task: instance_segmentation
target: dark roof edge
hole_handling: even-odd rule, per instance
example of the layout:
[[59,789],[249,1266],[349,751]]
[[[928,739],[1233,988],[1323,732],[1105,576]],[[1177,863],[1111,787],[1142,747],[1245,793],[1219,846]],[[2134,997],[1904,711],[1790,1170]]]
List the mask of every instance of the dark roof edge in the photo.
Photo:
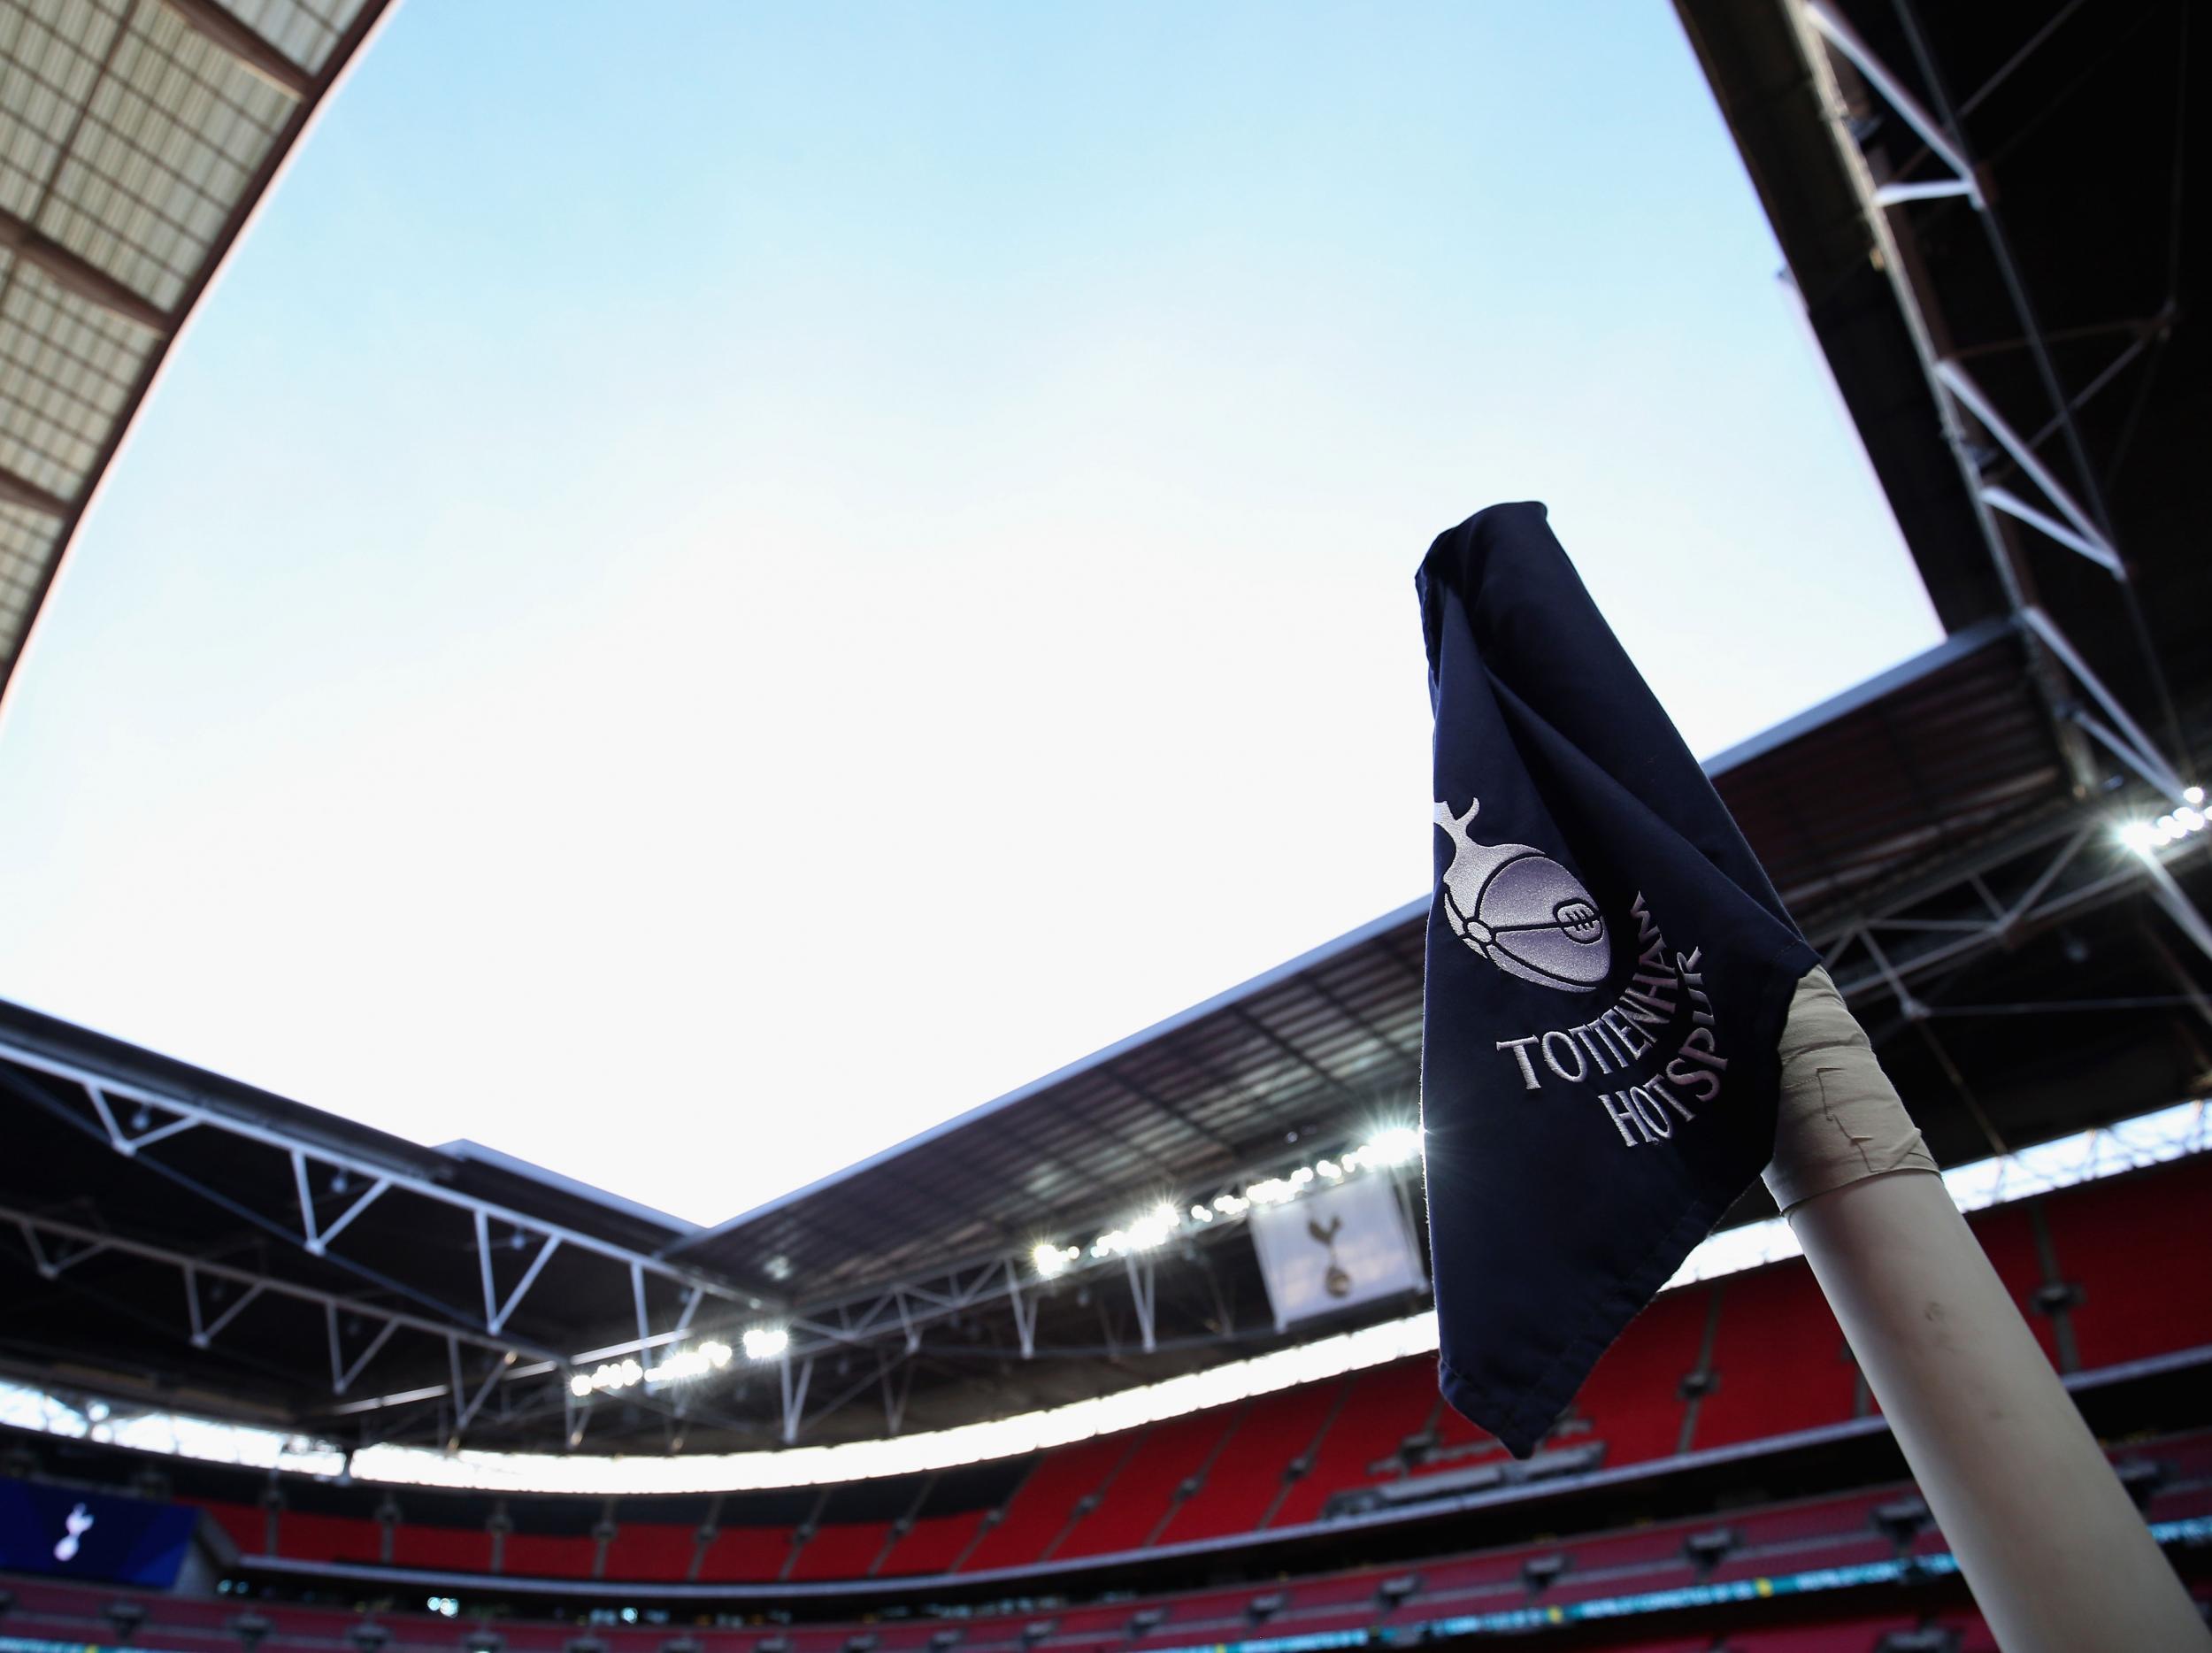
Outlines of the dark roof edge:
[[1818,728],[1842,719],[1938,673],[2014,634],[2016,627],[2008,618],[1988,619],[1951,634],[1938,644],[1703,761],[1708,774],[1716,777],[1757,759]]
[[435,1151],[457,1162],[483,1166],[595,1208],[618,1212],[639,1222],[683,1236],[698,1232],[700,1224],[559,1172],[532,1161],[465,1138],[439,1145]]

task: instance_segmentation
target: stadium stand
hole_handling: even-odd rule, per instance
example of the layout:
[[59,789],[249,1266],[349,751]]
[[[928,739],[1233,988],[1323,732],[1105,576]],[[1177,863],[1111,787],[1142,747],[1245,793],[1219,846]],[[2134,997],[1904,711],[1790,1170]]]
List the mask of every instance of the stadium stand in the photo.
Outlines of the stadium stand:
[[[683,1498],[509,1497],[282,1480],[273,1501],[212,1495],[211,1470],[179,1489],[243,1556],[428,1572],[628,1583],[762,1583],[998,1574],[1246,1538],[1292,1538],[1346,1513],[1395,1503],[1405,1512],[1500,1483],[1502,1456],[1439,1403],[1431,1361],[1417,1357],[990,1466],[830,1488]],[[1734,1449],[1769,1450],[1867,1418],[1872,1409],[1806,1265],[1793,1260],[1669,1293],[1629,1328],[1528,1473],[1558,1457],[1563,1487],[1585,1475]],[[2145,1360],[2212,1357],[2208,1294],[2145,1262],[2178,1255],[2200,1274],[2201,1211],[2212,1203],[2212,1155],[1981,1212],[1973,1225],[2062,1365],[2093,1377]],[[1706,1525],[1728,1538],[1699,1573],[1687,1553],[1630,1539],[1577,1551],[1548,1599],[1572,1601],[1619,1580],[1753,1577],[1777,1567],[1849,1565],[1890,1550],[1870,1523],[1878,1494],[1849,1503],[1778,1509]],[[2202,1517],[2212,1504],[2212,1439],[2165,1447],[2140,1493],[2154,1520]],[[1426,1595],[1474,1602],[1518,1585],[1523,1557],[1493,1578],[1485,1561],[1427,1571]],[[1343,1603],[1298,1596],[1289,1616]],[[1905,1542],[1939,1549],[1939,1535],[1924,1527]]]
[[[1306,1636],[1389,1623],[1411,1625],[1532,1608],[1546,1612],[1601,1600],[1608,1616],[1671,1610],[1661,1603],[1640,1610],[1635,1598],[1743,1581],[1763,1600],[1771,1581],[1812,1579],[1818,1588],[1844,1588],[1839,1570],[1914,1557],[1924,1568],[1943,1554],[1932,1529],[1897,1518],[1917,1503],[1908,1482],[1729,1512],[1536,1541],[1425,1561],[1416,1572],[1383,1566],[1170,1593],[1128,1593],[1090,1605],[1019,1601],[948,1618],[837,1619],[778,1629],[674,1622],[703,1653],[777,1653],[763,1637],[781,1634],[787,1653],[888,1653],[937,1645],[940,1634],[955,1630],[963,1653],[1015,1649],[1116,1653],[1245,1639]],[[83,1645],[115,1641],[119,1603],[139,1643],[183,1653],[238,1653],[242,1618],[263,1622],[257,1644],[269,1653],[365,1653],[356,1636],[362,1611],[261,1597],[247,1603],[23,1577],[9,1579],[6,1634]],[[2212,1429],[2116,1448],[2119,1462],[2151,1466],[2157,1488],[2147,1500],[2154,1521],[2212,1505]],[[1894,1614],[1729,1634],[1728,1648],[1873,1649],[1887,1630],[1921,1628],[1922,1618]],[[386,1633],[385,1653],[479,1646],[494,1620],[472,1625],[378,1605],[369,1616]],[[495,1621],[505,1653],[561,1653],[572,1648],[577,1626],[505,1616]],[[619,1621],[589,1626],[606,1653],[662,1653],[675,1632],[669,1626],[630,1627]],[[872,1531],[849,1523],[834,1552],[845,1565],[861,1565]],[[1969,1611],[1935,1617],[1974,1646],[1979,1621]],[[1711,1641],[1636,1640],[1623,1646],[1716,1646]],[[1164,1445],[1156,1456],[1164,1470],[1176,1460]]]

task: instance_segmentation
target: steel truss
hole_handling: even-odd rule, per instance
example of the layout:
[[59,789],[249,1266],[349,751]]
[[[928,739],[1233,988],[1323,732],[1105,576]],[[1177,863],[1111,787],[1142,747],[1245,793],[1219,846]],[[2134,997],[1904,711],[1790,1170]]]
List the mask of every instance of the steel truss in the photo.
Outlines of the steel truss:
[[1947,864],[1938,873],[1909,881],[1812,935],[1845,997],[1870,1009],[1892,997],[1907,1020],[1924,1020],[1933,1012],[1913,991],[1912,982],[1962,965],[1978,955],[2015,947],[2027,936],[2097,907],[2135,895],[2148,895],[2170,913],[2169,891],[2178,897],[2186,917],[2175,914],[2178,926],[2212,958],[2212,936],[2173,879],[2170,867],[2199,850],[2201,841],[2189,840],[2149,855],[2120,847],[2116,829],[2123,813],[2108,800],[2063,811]]
[[[1937,88],[1938,110],[1931,110],[1844,19],[1832,0],[1790,0],[1804,58],[1820,91],[1830,126],[1941,419],[1943,427],[2012,615],[2026,626],[2032,677],[2050,714],[2078,788],[2090,789],[2101,781],[2088,743],[2094,740],[2179,804],[2182,787],[2174,767],[2095,680],[2052,621],[2036,607],[2027,572],[2004,524],[2020,523],[2112,575],[2177,750],[2183,744],[2162,664],[2151,643],[2127,561],[2116,541],[2100,483],[2074,416],[2153,343],[2163,340],[2177,299],[2171,293],[2159,318],[2116,322],[2110,331],[2131,334],[2131,342],[2075,397],[2065,396],[1997,211],[1954,112]],[[1939,328],[1915,282],[1891,215],[1936,199],[1964,199],[1982,227],[2049,408],[2044,425],[2024,438],[1977,383],[1960,352],[1945,353],[1938,344]],[[1847,64],[1925,148],[1887,179],[1878,179],[1837,76],[1838,64]],[[2079,498],[2039,457],[2037,448],[2053,435],[2062,435],[2078,481]],[[2078,711],[2069,682],[2088,690],[2118,727],[2119,735]],[[1998,454],[2033,487],[2041,503],[2024,499],[2006,485]],[[2049,41],[2047,27],[2014,56],[1985,92]],[[1901,177],[1924,157],[1936,160],[1947,176],[1915,181]],[[1908,35],[1918,41],[1910,5],[1900,0]],[[1984,432],[1996,452],[1970,433]]]
[[[401,1311],[312,1287],[268,1270],[244,1269],[23,1211],[0,1210],[0,1226],[15,1227],[39,1273],[51,1281],[93,1256],[111,1252],[180,1271],[188,1338],[194,1348],[207,1349],[251,1303],[266,1297],[320,1306],[330,1350],[332,1395],[345,1398],[386,1345],[403,1332],[443,1342],[448,1381],[339,1406],[341,1411],[441,1402],[447,1442],[456,1445],[500,1381],[552,1376],[565,1388],[579,1369],[620,1353],[650,1352],[684,1340],[703,1304],[753,1320],[780,1305],[728,1281],[444,1184],[403,1166],[213,1105],[188,1093],[100,1072],[1,1035],[0,1061],[20,1072],[0,1071],[0,1086],[66,1119],[118,1154],[207,1196],[211,1192],[153,1150],[192,1132],[221,1134],[288,1163],[293,1200],[280,1211],[241,1211],[261,1231],[384,1292],[412,1297],[420,1311]],[[481,1315],[391,1280],[347,1254],[340,1242],[358,1219],[380,1202],[410,1197],[467,1213],[472,1227]],[[563,1251],[623,1271],[635,1307],[638,1339],[610,1349],[571,1351],[518,1336],[512,1323],[550,1262]],[[519,1279],[503,1292],[496,1284],[495,1229],[511,1245],[517,1237],[535,1249]],[[649,1283],[682,1293],[673,1323],[656,1331],[646,1295]],[[212,1315],[201,1282],[219,1280],[243,1290]],[[344,1350],[341,1322],[375,1328],[365,1348]],[[464,1349],[493,1356],[488,1372],[473,1379],[464,1369]],[[317,1187],[346,1203],[330,1217],[319,1211]]]

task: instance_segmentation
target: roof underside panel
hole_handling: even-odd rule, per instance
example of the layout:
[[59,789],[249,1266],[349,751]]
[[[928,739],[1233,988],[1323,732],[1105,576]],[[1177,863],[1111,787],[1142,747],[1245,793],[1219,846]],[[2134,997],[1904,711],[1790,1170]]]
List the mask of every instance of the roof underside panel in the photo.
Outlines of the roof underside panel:
[[165,352],[320,97],[382,8],[383,0],[245,0],[226,10],[212,0],[0,0],[0,688],[4,688],[59,558]]

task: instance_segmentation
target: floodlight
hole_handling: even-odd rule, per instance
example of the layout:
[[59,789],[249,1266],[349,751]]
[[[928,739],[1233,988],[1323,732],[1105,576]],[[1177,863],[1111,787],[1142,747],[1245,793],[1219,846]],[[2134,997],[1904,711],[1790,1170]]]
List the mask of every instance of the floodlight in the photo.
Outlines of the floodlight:
[[1379,1132],[1363,1149],[1363,1157],[1371,1165],[1393,1166],[1408,1163],[1420,1157],[1422,1144],[1421,1133],[1416,1126],[1396,1126]]
[[2202,830],[2206,823],[2206,817],[2196,808],[2185,806],[2175,810],[2174,818],[2180,826],[2193,833]]
[[741,1340],[744,1351],[749,1358],[758,1361],[773,1359],[785,1353],[789,1344],[789,1335],[787,1330],[780,1328],[753,1327],[744,1330]]
[[2162,842],[2156,827],[2148,821],[2132,820],[2121,825],[2117,836],[2124,846],[2140,854],[2147,854]]
[[1171,1207],[1163,1205],[1156,1208],[1130,1224],[1125,1237],[1126,1248],[1133,1250],[1144,1250],[1155,1249],[1164,1243],[1178,1227],[1178,1213]]
[[591,1379],[587,1375],[580,1372],[572,1376],[570,1381],[570,1388],[572,1395],[580,1398],[587,1397],[594,1391]]
[[1069,1261],[1068,1254],[1058,1246],[1046,1242],[1040,1242],[1033,1249],[1032,1256],[1034,1267],[1041,1277],[1050,1279],[1064,1272]]
[[2185,788],[2183,795],[2185,801],[2192,806],[2200,807],[2204,804],[2206,797],[2204,788],[2196,785]]

